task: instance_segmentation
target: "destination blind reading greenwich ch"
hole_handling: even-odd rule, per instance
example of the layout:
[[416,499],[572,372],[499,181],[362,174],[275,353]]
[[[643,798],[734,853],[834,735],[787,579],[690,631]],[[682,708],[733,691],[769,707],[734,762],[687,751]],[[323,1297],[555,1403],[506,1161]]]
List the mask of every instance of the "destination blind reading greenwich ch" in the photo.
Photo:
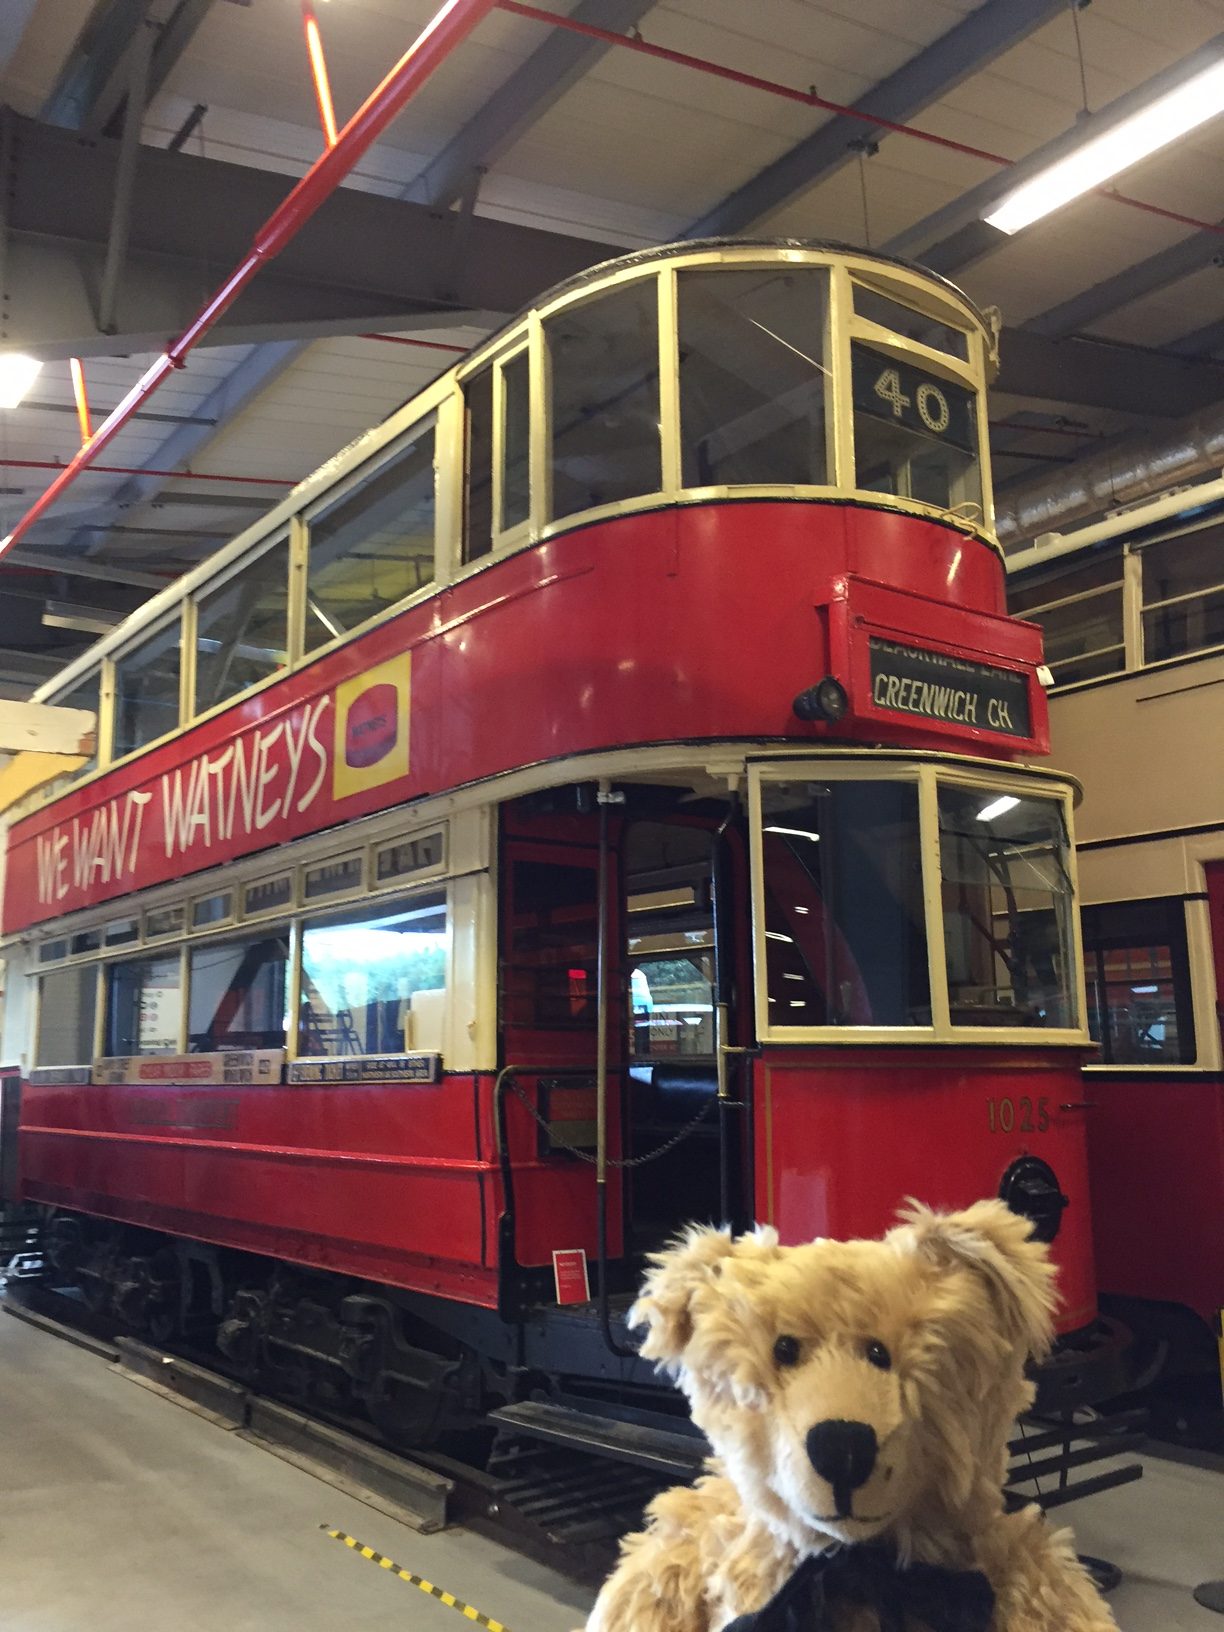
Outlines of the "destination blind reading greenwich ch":
[[869,642],[873,704],[877,707],[966,725],[1004,735],[1024,737],[1032,731],[1026,679],[1023,674],[926,649],[902,645],[872,636]]

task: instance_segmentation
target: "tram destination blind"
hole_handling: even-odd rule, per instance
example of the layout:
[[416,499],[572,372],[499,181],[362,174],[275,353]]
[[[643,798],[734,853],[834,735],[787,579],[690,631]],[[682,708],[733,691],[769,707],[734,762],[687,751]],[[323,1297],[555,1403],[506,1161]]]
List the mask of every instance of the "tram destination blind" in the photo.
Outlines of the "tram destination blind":
[[1015,737],[1031,736],[1031,719],[1026,676],[1021,673],[873,637],[869,641],[872,701],[877,708],[911,714],[957,726],[967,726]]
[[951,444],[966,454],[975,455],[977,431],[973,393],[944,379],[929,375],[916,367],[890,358],[868,347],[856,344],[852,349],[853,404],[856,411],[897,425],[934,441]]

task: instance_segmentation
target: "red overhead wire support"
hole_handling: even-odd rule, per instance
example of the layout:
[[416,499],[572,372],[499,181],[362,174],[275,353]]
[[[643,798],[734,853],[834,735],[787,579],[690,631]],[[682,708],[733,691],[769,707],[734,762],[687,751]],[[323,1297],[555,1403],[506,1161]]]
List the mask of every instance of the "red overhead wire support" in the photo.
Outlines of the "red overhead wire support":
[[69,360],[82,446],[86,445],[91,441],[93,433],[84,372],[80,358],[73,357]]
[[302,6],[303,20],[307,49],[322,128],[329,147],[334,147],[337,141],[337,130],[329,79],[317,17],[309,0],[303,0]]
[[[824,98],[811,91],[802,90],[673,49],[653,44],[633,35],[618,33],[515,0],[498,0],[499,8],[520,17],[576,33],[601,41],[841,116],[880,130],[895,133],[1002,167],[1014,167],[1019,161],[988,150]],[[1201,220],[1127,195],[1105,185],[1094,191],[1106,198],[1187,226],[1224,236],[1224,223]]]
[[327,148],[258,231],[247,255],[191,322],[102,423],[93,436],[0,543],[0,554],[18,542],[85,468],[90,465],[139,408],[175,370],[184,366],[186,356],[221,318],[260,268],[278,255],[348,175],[418,89],[493,8],[498,0],[447,0],[425,29],[339,133],[335,146]]

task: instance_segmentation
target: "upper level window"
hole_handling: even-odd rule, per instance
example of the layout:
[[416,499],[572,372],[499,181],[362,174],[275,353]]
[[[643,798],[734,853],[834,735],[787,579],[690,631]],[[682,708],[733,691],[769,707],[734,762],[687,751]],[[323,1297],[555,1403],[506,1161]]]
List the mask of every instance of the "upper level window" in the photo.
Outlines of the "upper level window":
[[143,637],[137,645],[116,658],[114,666],[114,724],[112,757],[117,759],[174,730],[179,723],[181,617],[177,614],[173,620],[154,633]]
[[866,344],[858,341],[851,346],[856,488],[908,498],[943,509],[967,507],[982,505],[982,491],[979,465],[977,407],[974,391]]
[[967,361],[969,356],[969,338],[966,332],[893,299],[864,284],[855,282],[853,286],[854,309],[857,314],[903,337],[917,342],[935,350],[946,352],[962,361]]
[[938,795],[944,938],[951,1018],[954,1025],[1071,1028],[1077,1024],[1074,990],[1073,895],[1068,865],[1069,841],[1060,801],[998,794],[988,789],[942,785]]
[[769,1028],[836,1026],[931,1026],[931,999],[923,900],[918,787],[913,781],[796,781],[761,784],[761,846],[765,908],[764,941]]
[[1146,545],[1141,548],[1144,645],[1144,661],[1154,662],[1224,644],[1224,523],[1216,523],[1206,528]]
[[431,422],[410,433],[411,437],[333,503],[310,518],[305,647],[311,652],[431,584],[435,577],[435,430]]
[[502,431],[500,468],[501,472],[499,531],[507,531],[527,521],[529,517],[529,443],[530,421],[529,354],[524,348],[501,365]]
[[552,520],[661,490],[661,462],[657,278],[647,277],[563,310],[543,324],[550,369]]
[[828,278],[824,268],[778,265],[746,271],[680,272],[678,276],[680,409],[683,485],[687,487],[741,484],[824,484],[827,480],[825,412],[827,369],[823,360]]
[[1193,1064],[1196,1053],[1184,908],[1179,898],[1159,898],[1084,907],[1081,915],[1091,1037],[1101,1045],[1103,1062],[1111,1064]]
[[39,1003],[35,1063],[40,1066],[61,1066],[88,1063],[94,1055],[94,1032],[98,970],[95,964],[76,964],[41,976],[39,980]]
[[284,538],[217,588],[200,595],[197,611],[197,645],[194,713],[201,713],[287,666],[289,549]]
[[203,945],[190,951],[189,1020],[189,1046],[192,1052],[211,1052],[230,1049],[267,1049],[285,1046],[288,934],[274,930],[249,940]]
[[493,528],[493,370],[489,365],[464,383],[466,434],[466,470],[462,559],[466,564],[488,554],[492,551]]
[[[95,668],[92,672],[76,683],[71,690],[57,695],[50,700],[55,706],[70,709],[88,710],[98,717],[100,708],[100,672]],[[97,749],[72,775],[83,776],[97,767]],[[100,718],[94,730],[100,729]]]
[[358,1055],[408,1051],[437,1052],[442,1051],[449,935],[445,893],[435,891],[374,910],[366,906],[338,917],[307,920],[302,933],[301,1006],[298,1023],[299,1052],[306,1055]]

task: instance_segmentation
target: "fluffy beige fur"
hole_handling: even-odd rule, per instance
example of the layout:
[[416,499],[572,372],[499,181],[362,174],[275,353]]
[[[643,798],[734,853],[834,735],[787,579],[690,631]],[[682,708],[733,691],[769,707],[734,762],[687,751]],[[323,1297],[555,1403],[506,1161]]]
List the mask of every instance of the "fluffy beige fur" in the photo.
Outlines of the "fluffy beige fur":
[[[719,1632],[733,1617],[762,1607],[805,1556],[837,1543],[889,1537],[903,1558],[984,1571],[997,1595],[991,1632],[1116,1632],[1116,1623],[1074,1555],[1067,1532],[1053,1533],[1035,1507],[1006,1516],[1001,1495],[1009,1433],[1034,1392],[1024,1376],[1025,1357],[1049,1349],[1054,1277],[1044,1248],[1029,1238],[1027,1224],[996,1201],[944,1216],[913,1205],[883,1241],[817,1242],[787,1249],[768,1228],[733,1240],[726,1231],[697,1228],[657,1257],[630,1320],[648,1331],[641,1351],[675,1376],[714,1450],[707,1475],[693,1487],[666,1491],[649,1508],[647,1529],[623,1542],[620,1561],[599,1595],[586,1632]],[[870,1478],[853,1493],[852,1516],[839,1518],[830,1485],[816,1473],[805,1449],[809,1427],[830,1419],[867,1423],[875,1429],[880,1451]],[[874,1611],[845,1610],[837,1632],[878,1632]],[[779,1365],[773,1347],[781,1335],[799,1340],[795,1362]],[[867,1358],[872,1342],[887,1348],[887,1368]]]

